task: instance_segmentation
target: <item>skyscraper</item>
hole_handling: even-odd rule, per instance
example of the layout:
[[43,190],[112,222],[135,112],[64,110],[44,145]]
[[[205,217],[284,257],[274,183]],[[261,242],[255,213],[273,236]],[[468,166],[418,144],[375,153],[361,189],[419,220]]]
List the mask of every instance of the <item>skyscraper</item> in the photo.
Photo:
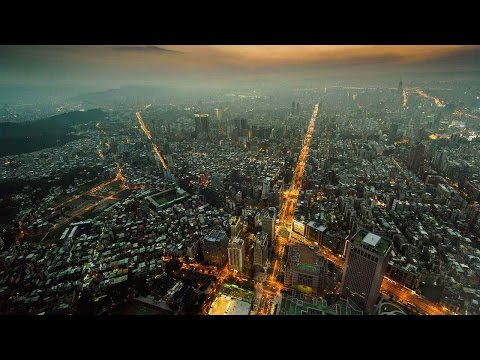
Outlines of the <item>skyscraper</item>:
[[228,238],[225,232],[217,230],[213,230],[202,239],[201,246],[205,261],[210,264],[217,266],[221,266],[225,263],[227,256],[227,252]]
[[388,143],[392,145],[395,140],[397,135],[398,129],[399,127],[397,123],[392,123],[390,127],[389,133],[388,136]]
[[247,119],[243,118],[241,118],[241,129],[244,130],[248,129],[248,124]]
[[262,219],[262,231],[268,234],[268,238],[271,245],[271,242],[275,233],[276,208],[272,207],[271,207],[263,210],[261,215]]
[[401,79],[400,79],[398,87],[398,91],[403,91],[403,83]]
[[351,299],[358,303],[368,314],[372,313],[376,302],[392,248],[392,241],[372,233],[365,230],[360,230],[349,240],[347,240],[345,249],[346,257],[345,267],[343,273],[341,287],[340,291],[341,295]]
[[231,239],[228,245],[228,257],[229,267],[233,270],[240,272],[244,272],[245,260],[245,247],[244,240],[238,237],[234,237],[236,238]]
[[425,157],[425,151],[426,149],[424,144],[420,143],[417,143],[411,150],[409,155],[407,165],[408,163],[409,168],[413,170],[414,171],[418,171]]
[[267,199],[270,191],[270,183],[271,179],[270,177],[266,177],[263,181],[262,186],[262,193],[261,195],[262,199]]
[[209,115],[207,114],[198,114],[198,113],[194,115],[195,123],[195,132],[197,139],[201,139],[204,140],[209,138]]
[[269,235],[264,232],[260,231],[261,232],[258,232],[255,239],[254,250],[254,256],[253,265],[257,265],[263,267],[264,267],[268,258],[268,236]]
[[231,238],[235,238],[240,232],[242,227],[241,220],[239,216],[234,216],[230,218],[230,224],[231,234]]

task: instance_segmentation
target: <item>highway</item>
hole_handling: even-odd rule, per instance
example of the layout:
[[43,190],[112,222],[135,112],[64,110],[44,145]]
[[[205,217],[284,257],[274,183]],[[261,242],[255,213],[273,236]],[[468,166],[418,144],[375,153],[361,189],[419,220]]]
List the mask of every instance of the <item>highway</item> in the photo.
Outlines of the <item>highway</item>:
[[318,103],[314,107],[314,108],[304,140],[302,149],[299,156],[293,179],[290,188],[284,194],[284,203],[280,213],[279,219],[281,224],[289,225],[292,221],[298,195],[300,191],[307,158],[314,129],[315,122],[318,112]]
[[[150,142],[154,151],[162,166],[165,170],[169,168],[168,167],[166,160],[158,147],[152,139],[151,133],[145,124],[140,114],[140,112],[136,112],[136,116],[139,122],[141,128],[147,138]],[[145,108],[148,108],[148,104],[147,107]]]
[[[298,160],[290,188],[284,193],[284,199],[283,206],[280,212],[279,219],[280,224],[288,226],[291,224],[296,206],[296,204],[301,187],[303,176],[313,133],[319,105],[317,103],[314,107],[313,111]],[[275,252],[275,258],[272,275],[269,279],[273,281],[277,276],[279,271],[281,258],[283,257],[284,247],[286,243],[286,239],[281,236],[277,236],[277,240]]]
[[428,95],[424,90],[417,88],[415,88],[416,93],[421,96],[427,99],[432,100],[433,100],[438,107],[445,107],[444,103],[437,97]]
[[298,197],[300,191],[307,158],[310,146],[316,118],[318,113],[319,104],[315,104],[313,111],[298,160],[290,188],[284,192],[284,199],[282,208],[279,215],[280,226],[277,226],[275,232],[276,242],[274,252],[273,269],[271,274],[263,284],[261,297],[258,309],[256,314],[263,315],[271,314],[270,307],[272,306],[274,297],[279,294],[284,285],[277,280],[280,269],[280,265],[284,254],[285,246],[289,240],[280,234],[280,230],[291,225]]

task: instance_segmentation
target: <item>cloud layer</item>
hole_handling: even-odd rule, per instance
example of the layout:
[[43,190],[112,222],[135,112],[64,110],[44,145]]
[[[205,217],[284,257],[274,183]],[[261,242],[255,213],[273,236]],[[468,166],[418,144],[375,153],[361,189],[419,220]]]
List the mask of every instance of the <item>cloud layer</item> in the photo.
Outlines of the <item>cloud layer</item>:
[[118,83],[143,83],[148,82],[216,80],[226,82],[238,79],[255,78],[275,79],[297,77],[333,76],[339,73],[372,73],[384,71],[449,71],[480,70],[480,46],[434,45],[378,45],[190,45],[169,45],[87,46],[49,45],[47,46],[0,46],[0,83],[24,82],[37,83],[56,82],[73,84],[93,82]]

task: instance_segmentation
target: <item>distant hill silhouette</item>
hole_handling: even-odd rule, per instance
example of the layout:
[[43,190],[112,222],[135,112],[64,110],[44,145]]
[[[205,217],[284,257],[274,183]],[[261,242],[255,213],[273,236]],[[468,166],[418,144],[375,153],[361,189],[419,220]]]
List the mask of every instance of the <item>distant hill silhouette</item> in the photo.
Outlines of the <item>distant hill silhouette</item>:
[[18,123],[0,123],[0,156],[26,153],[40,150],[46,148],[59,146],[81,137],[70,134],[74,129],[74,127],[83,126],[89,127],[95,126],[96,122],[105,119],[105,113],[99,109],[93,109],[86,111],[76,111],[28,122]]
[[98,121],[104,119],[105,113],[99,109],[91,109],[93,110],[81,111],[75,111],[37,120],[27,122],[17,123],[8,122],[0,123],[0,139],[17,139],[35,136],[52,135],[61,135],[66,134],[72,131],[74,126],[85,124],[94,124]]

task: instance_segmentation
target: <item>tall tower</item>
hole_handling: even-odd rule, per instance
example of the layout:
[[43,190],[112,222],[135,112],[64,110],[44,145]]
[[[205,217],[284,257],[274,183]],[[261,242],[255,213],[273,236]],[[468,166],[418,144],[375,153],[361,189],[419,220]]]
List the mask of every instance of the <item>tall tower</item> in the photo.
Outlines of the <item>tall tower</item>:
[[317,161],[318,159],[317,167],[317,171],[320,171],[321,169],[321,154],[320,145],[320,141],[318,142],[317,153]]
[[233,270],[240,272],[244,272],[245,262],[245,247],[244,240],[238,237],[234,237],[236,238],[231,239],[228,245],[228,259],[229,267]]
[[241,220],[239,216],[234,216],[230,218],[230,220],[231,238],[235,238],[241,231],[242,223],[241,225]]
[[221,266],[225,263],[227,256],[228,237],[225,232],[214,229],[210,231],[210,233],[203,237],[200,244],[202,252],[207,263],[213,265],[217,266]]
[[400,79],[398,87],[398,91],[403,91],[403,84],[402,79]]
[[203,140],[208,139],[210,135],[209,116],[208,114],[198,114],[198,113],[194,115],[195,125],[195,131],[197,139],[201,139]]
[[262,191],[261,198],[263,199],[267,199],[270,191],[270,182],[271,178],[267,177],[266,177],[263,182],[262,185]]
[[271,207],[267,209],[263,209],[261,213],[262,225],[262,231],[268,234],[268,238],[271,244],[272,241],[275,233],[275,229],[276,211],[275,207]]
[[254,252],[254,257],[253,264],[259,266],[264,267],[268,258],[268,234],[264,232],[260,231],[261,232],[258,232],[255,239]]
[[382,237],[365,230],[360,230],[349,240],[347,240],[345,249],[346,257],[345,267],[343,273],[341,287],[340,291],[342,295],[355,301],[363,308],[366,313],[371,314],[378,297],[380,288],[392,248],[392,242],[388,239]]
[[411,150],[408,159],[407,163],[410,168],[414,171],[418,171],[425,157],[425,153],[426,149],[425,145],[421,143],[417,143]]

